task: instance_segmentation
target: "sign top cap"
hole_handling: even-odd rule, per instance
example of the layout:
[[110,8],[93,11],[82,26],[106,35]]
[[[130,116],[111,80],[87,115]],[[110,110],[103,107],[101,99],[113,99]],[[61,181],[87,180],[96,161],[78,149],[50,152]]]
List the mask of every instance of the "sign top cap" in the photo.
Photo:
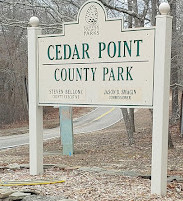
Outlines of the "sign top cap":
[[38,27],[39,25],[39,19],[35,16],[34,16],[30,18],[29,23],[32,27]]
[[160,10],[161,15],[167,15],[169,13],[170,9],[170,5],[168,3],[164,2],[162,3],[161,3],[159,7],[159,12]]

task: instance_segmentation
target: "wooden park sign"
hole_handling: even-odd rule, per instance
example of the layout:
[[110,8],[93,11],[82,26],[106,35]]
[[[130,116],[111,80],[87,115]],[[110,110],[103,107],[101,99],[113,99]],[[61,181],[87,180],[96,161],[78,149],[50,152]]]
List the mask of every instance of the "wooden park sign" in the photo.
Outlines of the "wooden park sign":
[[153,103],[154,57],[154,28],[123,30],[123,21],[120,19],[107,19],[105,9],[101,3],[97,1],[90,1],[83,5],[78,14],[77,22],[65,24],[63,34],[38,36],[38,87],[39,105],[91,105],[98,106],[102,105],[111,106],[137,106],[152,107]]
[[39,19],[33,16],[30,20],[31,27],[28,28],[29,93],[29,111],[30,155],[30,174],[35,175],[43,173],[43,118],[42,116],[43,106],[88,106],[115,106],[133,108],[153,108],[153,129],[152,152],[152,175],[151,192],[162,195],[166,194],[167,174],[168,127],[169,94],[170,76],[171,40],[172,18],[168,14],[170,8],[167,3],[160,4],[160,14],[156,19],[156,27],[132,29],[124,29],[122,19],[108,19],[105,8],[99,1],[87,1],[81,8],[76,22],[68,23],[64,23],[63,34],[49,35],[41,35],[41,28],[38,27],[39,23]]

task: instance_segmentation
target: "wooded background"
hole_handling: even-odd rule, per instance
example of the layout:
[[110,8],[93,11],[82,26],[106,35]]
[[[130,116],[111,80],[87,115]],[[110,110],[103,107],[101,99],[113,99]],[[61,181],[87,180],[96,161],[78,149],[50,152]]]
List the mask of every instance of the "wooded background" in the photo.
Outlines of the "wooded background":
[[[5,0],[0,0],[0,127],[5,124],[28,120],[28,86],[27,73],[28,69],[27,58],[27,30],[29,20],[31,16],[37,16],[40,21],[40,25],[43,29],[43,34],[54,33],[61,33],[62,29],[63,23],[69,21],[75,21],[79,9],[86,0]],[[180,96],[182,95],[183,79],[183,7],[182,0],[168,0],[173,18],[172,58],[171,73],[171,86],[170,95],[172,99],[172,104],[170,107],[170,125],[175,124],[180,118]],[[107,9],[108,17],[124,17],[124,28],[143,27],[155,26],[155,18],[159,11],[157,10],[162,0],[101,0],[101,1]],[[129,119],[132,130],[133,130],[133,118],[129,118],[133,115],[133,110],[128,111],[123,109],[123,115],[127,115],[127,120]]]

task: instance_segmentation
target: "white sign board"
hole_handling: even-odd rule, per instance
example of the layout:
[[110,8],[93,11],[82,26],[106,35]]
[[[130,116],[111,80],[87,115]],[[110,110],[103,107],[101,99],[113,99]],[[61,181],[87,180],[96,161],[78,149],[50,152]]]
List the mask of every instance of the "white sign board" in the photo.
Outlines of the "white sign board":
[[80,10],[77,22],[73,23],[64,24],[64,33],[57,35],[44,35],[38,37],[38,71],[39,105],[88,105],[101,106],[99,105],[110,106],[145,107],[152,107],[153,103],[154,57],[154,29],[143,29],[123,30],[123,23],[121,19],[117,19],[113,20],[107,19],[105,9],[99,2],[86,2]]

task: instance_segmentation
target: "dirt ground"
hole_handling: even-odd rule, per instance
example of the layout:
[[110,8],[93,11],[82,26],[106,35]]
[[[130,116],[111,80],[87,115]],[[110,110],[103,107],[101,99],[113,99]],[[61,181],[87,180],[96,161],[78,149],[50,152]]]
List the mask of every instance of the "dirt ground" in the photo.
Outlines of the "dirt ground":
[[[74,135],[74,156],[62,156],[62,150],[60,138],[57,138],[44,142],[44,164],[58,164],[64,167],[71,167],[62,169],[54,168],[46,171],[45,176],[47,179],[51,173],[57,177],[61,175],[69,181],[70,188],[65,184],[66,186],[58,187],[62,193],[70,198],[74,198],[78,200],[144,200],[183,200],[183,183],[174,181],[173,183],[168,183],[168,193],[166,197],[150,196],[150,180],[148,179],[124,177],[119,175],[113,176],[106,176],[95,173],[88,172],[82,173],[76,167],[92,167],[103,168],[107,170],[132,171],[140,174],[141,175],[150,175],[151,171],[151,157],[152,135],[152,129],[151,114],[149,110],[145,109],[140,109],[135,114],[135,122],[136,130],[134,134],[135,143],[131,146],[129,146],[127,135],[123,121],[120,121],[116,124],[108,128],[95,132],[84,134],[80,134]],[[168,155],[168,175],[183,177],[183,139],[180,138],[178,130],[178,126],[173,126],[171,130],[174,146],[174,148],[169,150]],[[29,163],[29,150],[27,145],[19,147],[0,151],[0,166],[5,166],[13,163],[24,164]],[[18,170],[13,173],[5,169],[0,173],[0,177],[6,179],[6,174],[10,174],[9,179],[17,179],[16,173],[20,177],[21,173],[25,175],[27,179],[31,179],[28,170]],[[100,188],[94,192],[88,191],[88,187],[87,187],[90,177],[94,182],[90,181],[93,186],[100,185],[96,182],[101,180]],[[51,186],[45,190],[44,188],[40,190],[43,195],[50,194],[55,195]],[[126,190],[123,188],[123,195],[118,195],[122,191],[121,187],[124,187],[126,181]],[[112,180],[111,188],[108,178]],[[130,185],[134,187],[127,189]],[[77,185],[73,182],[78,182],[78,185]],[[131,192],[135,189],[135,193]],[[108,198],[106,195],[108,192]],[[86,188],[83,186],[85,184]]]

